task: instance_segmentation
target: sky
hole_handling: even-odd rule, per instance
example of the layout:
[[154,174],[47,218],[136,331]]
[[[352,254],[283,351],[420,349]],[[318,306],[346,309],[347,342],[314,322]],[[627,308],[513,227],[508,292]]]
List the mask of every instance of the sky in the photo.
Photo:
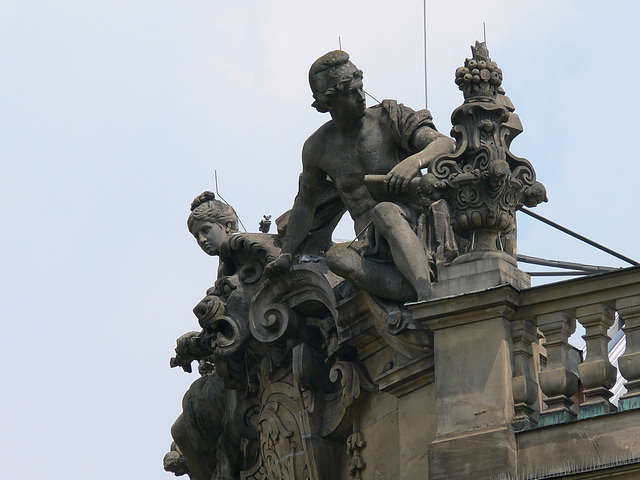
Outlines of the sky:
[[[0,4],[0,273],[0,319],[4,341],[0,354],[0,462],[5,480],[169,479],[161,461],[171,442],[170,426],[181,411],[181,397],[196,376],[168,367],[177,336],[199,328],[191,310],[214,280],[218,261],[201,252],[185,226],[191,200],[205,190],[215,190],[216,170],[219,194],[234,206],[248,231],[256,231],[263,214],[278,216],[291,207],[297,188],[302,143],[329,118],[313,110],[307,80],[308,68],[317,57],[341,46],[364,73],[365,90],[378,99],[393,98],[416,109],[424,107],[423,1],[326,0],[322,2],[185,0],[3,0]],[[636,260],[640,259],[638,210],[637,125],[640,108],[638,51],[640,3],[634,1],[514,0],[458,1],[428,0],[428,106],[440,131],[449,134],[451,112],[463,102],[453,74],[471,54],[470,45],[483,38],[483,23],[491,57],[504,71],[503,85],[525,127],[511,146],[512,153],[530,160],[548,191],[549,203],[536,207],[536,212]],[[621,267],[627,264],[519,213],[519,252],[555,260]],[[353,239],[353,226],[345,219],[335,233],[336,238]]]

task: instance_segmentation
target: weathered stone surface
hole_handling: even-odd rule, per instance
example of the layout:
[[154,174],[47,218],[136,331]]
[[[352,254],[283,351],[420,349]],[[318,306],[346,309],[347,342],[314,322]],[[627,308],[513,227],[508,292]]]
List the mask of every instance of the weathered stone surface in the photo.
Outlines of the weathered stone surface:
[[368,466],[362,472],[362,480],[395,480],[399,478],[400,465],[398,435],[398,415],[396,410],[375,422],[362,429],[363,436],[367,443],[367,447],[363,452],[363,456]]
[[514,476],[517,470],[517,458],[515,445],[515,435],[512,430],[507,427],[500,427],[495,429],[484,429],[480,431],[471,431],[457,437],[447,438],[439,438],[429,446],[429,480],[459,480],[493,478],[503,474],[507,479],[509,475]]
[[[438,434],[443,435],[456,433],[474,428],[485,428],[492,425],[508,424],[513,415],[513,395],[510,387],[512,375],[510,356],[509,324],[507,319],[499,318],[457,327],[450,331],[446,329],[435,331],[435,353],[436,375],[435,380],[439,393],[436,407]],[[464,375],[451,375],[451,371],[465,371]],[[493,366],[488,370],[487,365]]]
[[435,409],[436,391],[435,383],[433,382],[398,398],[398,422],[399,448],[398,452],[400,468],[398,480],[409,480],[429,478],[429,467],[428,452],[431,443],[436,437],[435,421],[436,415]]
[[549,475],[567,471],[569,467],[584,467],[640,458],[640,410],[626,412],[621,412],[596,418],[579,420],[566,424],[517,433],[518,461],[518,470],[524,474],[543,471]]
[[[278,219],[279,235],[268,235],[269,216],[265,216],[258,233],[238,233],[236,212],[207,191],[193,201],[187,226],[204,252],[221,259],[216,282],[193,310],[201,330],[180,336],[171,365],[189,371],[197,361],[200,375],[185,395],[181,413],[171,430],[174,441],[163,462],[166,471],[198,480],[364,480],[477,479],[527,475],[534,463],[556,473],[560,459],[640,458],[637,410],[538,428],[535,421],[579,409],[578,369],[590,404],[605,404],[613,370],[605,359],[606,331],[616,307],[627,323],[629,342],[620,363],[628,381],[627,408],[637,407],[638,363],[637,321],[640,268],[577,280],[555,287],[529,288],[529,279],[515,265],[515,211],[523,204],[531,206],[547,198],[529,163],[509,153],[510,142],[522,129],[511,103],[500,88],[501,72],[479,44],[456,76],[466,101],[453,115],[455,143],[436,132],[427,111],[416,112],[393,101],[366,109],[360,72],[342,51],[331,52],[314,63],[309,76],[317,108],[333,117],[304,146],[300,191],[292,211]],[[353,216],[360,241],[331,248],[330,234],[345,209]],[[574,330],[576,316],[583,318],[590,353],[580,369],[566,338]]]
[[[467,301],[448,300],[442,299],[415,305],[412,309],[415,317],[434,332],[434,352],[436,396],[436,426],[438,436],[454,436],[469,430],[491,428],[508,425],[514,414],[514,404],[511,380],[513,376],[511,360],[512,346],[510,321],[517,305],[511,287],[505,286],[493,291],[491,295],[479,293],[465,295]],[[464,374],[452,374],[452,372],[464,372]]]

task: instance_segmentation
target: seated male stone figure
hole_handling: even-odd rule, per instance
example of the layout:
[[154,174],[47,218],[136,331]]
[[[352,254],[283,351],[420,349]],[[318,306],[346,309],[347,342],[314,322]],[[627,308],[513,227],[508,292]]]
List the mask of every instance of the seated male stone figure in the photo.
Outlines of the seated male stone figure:
[[[400,202],[375,201],[365,184],[365,175],[385,175],[384,186],[390,194],[400,195],[408,190],[411,181],[438,156],[453,151],[453,140],[437,132],[427,111],[416,112],[389,99],[371,108],[367,108],[361,72],[349,59],[347,52],[338,50],[325,54],[312,64],[309,74],[309,80],[315,101],[313,105],[319,112],[330,112],[331,120],[318,129],[304,144],[302,155],[303,170],[300,176],[299,192],[290,215],[281,256],[267,267],[266,275],[276,275],[291,268],[292,260],[309,231],[320,193],[328,176],[331,180],[354,221],[356,234],[367,233],[369,251],[386,245],[396,266],[415,291],[415,299],[421,300],[431,297],[429,264],[424,248],[415,231],[419,213]],[[358,285],[366,289],[366,275],[360,275],[365,284]],[[329,267],[334,270],[328,256]]]

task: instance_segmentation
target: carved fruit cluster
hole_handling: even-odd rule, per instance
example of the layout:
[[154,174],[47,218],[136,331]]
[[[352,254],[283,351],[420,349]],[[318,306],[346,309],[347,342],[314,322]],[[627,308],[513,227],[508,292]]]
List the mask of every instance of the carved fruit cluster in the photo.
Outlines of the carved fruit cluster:
[[498,66],[496,62],[491,61],[487,53],[486,46],[481,43],[477,43],[475,48],[472,47],[473,53],[473,58],[465,60],[465,66],[457,68],[455,82],[464,93],[465,98],[480,95],[490,95],[494,96],[498,88],[502,83],[502,71]]

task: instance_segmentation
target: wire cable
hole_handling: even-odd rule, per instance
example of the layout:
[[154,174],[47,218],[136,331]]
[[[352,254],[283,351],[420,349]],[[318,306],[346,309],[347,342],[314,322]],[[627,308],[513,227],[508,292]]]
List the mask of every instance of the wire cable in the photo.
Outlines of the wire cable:
[[629,263],[632,265],[636,266],[640,265],[639,263],[619,253],[585,237],[575,232],[533,212],[521,206],[520,211],[542,222],[592,246]]

